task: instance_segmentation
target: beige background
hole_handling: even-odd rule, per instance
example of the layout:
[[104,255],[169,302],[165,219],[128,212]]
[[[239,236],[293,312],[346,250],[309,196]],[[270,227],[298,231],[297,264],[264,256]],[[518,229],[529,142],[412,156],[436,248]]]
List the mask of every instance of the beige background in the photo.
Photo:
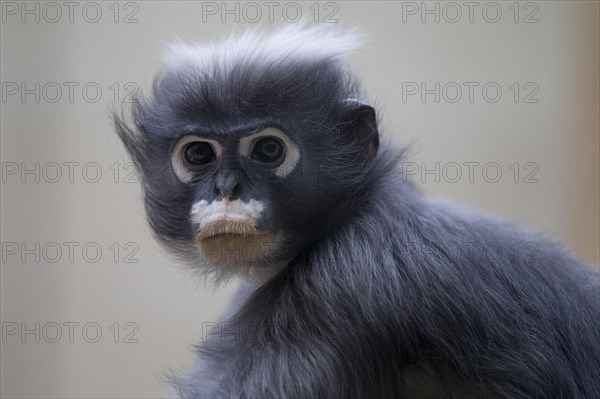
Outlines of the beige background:
[[[21,2],[3,2],[1,37],[1,77],[4,97],[1,104],[1,154],[4,170],[1,199],[3,257],[1,267],[1,320],[5,334],[1,347],[1,396],[8,398],[59,397],[63,398],[158,397],[168,395],[157,376],[166,369],[178,369],[191,361],[191,345],[200,341],[203,322],[213,322],[225,306],[235,284],[215,290],[194,279],[161,251],[151,236],[144,219],[138,184],[126,182],[127,158],[110,125],[109,112],[118,86],[117,107],[123,102],[127,81],[147,89],[160,65],[158,57],[165,42],[176,36],[186,40],[206,40],[231,31],[235,15],[203,14],[203,3],[149,1],[120,3],[117,21],[110,2],[100,4],[102,14],[97,23],[85,21],[96,16],[88,2],[77,3],[71,23],[66,6],[55,23],[56,11],[36,2],[26,2],[30,10],[39,7],[40,22],[32,14],[20,21]],[[407,165],[420,167],[416,177],[428,195],[446,197],[523,222],[552,235],[569,245],[579,256],[599,264],[599,5],[593,1],[559,1],[520,3],[517,23],[511,1],[497,3],[503,14],[496,24],[485,20],[495,17],[495,9],[483,2],[475,8],[472,23],[464,6],[462,18],[452,23],[456,10],[434,2],[427,3],[428,8],[440,7],[440,23],[431,15],[410,14],[421,2],[355,2],[321,3],[318,21],[333,12],[340,27],[358,27],[369,34],[370,43],[351,60],[380,112],[386,137],[397,144],[415,143]],[[454,104],[446,100],[455,94],[450,85],[437,104],[429,94],[423,103],[416,94],[403,101],[403,89],[412,85],[455,82],[464,88],[462,99]],[[256,17],[255,11],[237,4],[242,25],[261,25],[270,30],[267,7],[261,2],[263,14],[256,24],[242,21]],[[482,98],[481,87],[491,81],[502,89],[502,98],[494,104]],[[23,82],[30,88],[40,81],[39,102],[29,93],[22,103],[20,94],[8,94]],[[14,326],[35,330],[35,322],[39,323],[39,344],[35,334],[8,334]],[[482,175],[483,166],[494,161],[503,174],[494,184],[495,168]],[[304,16],[315,18],[315,6],[312,2],[300,4]],[[468,101],[465,82],[478,82],[472,103]],[[480,162],[470,183],[465,162]],[[64,81],[78,83],[71,103]],[[452,184],[456,170],[451,162],[464,166],[462,178]],[[19,175],[24,168],[33,169],[39,163],[39,183],[34,174]],[[524,103],[525,96],[537,87],[536,103]],[[276,3],[274,18],[280,21],[285,3]],[[432,169],[439,162],[439,174],[420,175],[423,168]],[[138,23],[123,23],[125,16],[134,11]],[[57,96],[52,81],[64,89],[56,103],[49,102]],[[517,81],[520,93],[516,103],[510,86]],[[97,102],[90,102],[96,86],[103,90]],[[76,162],[71,183],[66,162]],[[24,244],[31,253],[15,250],[11,243]],[[97,343],[90,343],[96,334],[93,325],[103,329]],[[70,343],[68,322],[78,323]],[[536,23],[523,23],[523,19],[533,12]],[[67,244],[78,243],[70,260]],[[82,96],[81,88],[90,82],[87,99]],[[85,181],[94,179],[97,166],[102,174],[96,183]],[[295,18],[294,8],[288,6],[286,17]],[[53,344],[58,324],[63,335]],[[62,175],[55,183],[56,167],[59,163]],[[532,171],[537,182],[524,181]],[[93,264],[98,246],[103,255]],[[515,161],[521,174],[515,180]],[[16,164],[18,174],[9,173]]]

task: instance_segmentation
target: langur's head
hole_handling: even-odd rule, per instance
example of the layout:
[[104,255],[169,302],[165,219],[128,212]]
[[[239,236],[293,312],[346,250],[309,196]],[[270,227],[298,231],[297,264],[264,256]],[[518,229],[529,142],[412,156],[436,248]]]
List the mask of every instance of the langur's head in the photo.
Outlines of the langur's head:
[[358,209],[369,183],[369,171],[378,150],[378,129],[374,110],[363,102],[359,88],[345,65],[346,56],[360,41],[356,34],[335,32],[328,29],[291,26],[269,34],[252,31],[232,36],[221,42],[200,45],[172,44],[164,57],[164,69],[156,81],[152,95],[132,108],[132,123],[117,115],[115,119],[118,133],[138,167],[143,182],[147,215],[151,226],[159,239],[175,254],[220,276],[282,265],[298,255]]

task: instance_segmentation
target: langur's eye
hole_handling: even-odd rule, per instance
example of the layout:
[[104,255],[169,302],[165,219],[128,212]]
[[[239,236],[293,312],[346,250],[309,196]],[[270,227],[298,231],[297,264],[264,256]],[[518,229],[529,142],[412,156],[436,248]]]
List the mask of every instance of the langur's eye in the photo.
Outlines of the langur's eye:
[[173,170],[181,182],[188,183],[198,179],[202,174],[208,170],[210,165],[214,165],[216,160],[222,154],[222,146],[215,140],[204,138],[194,135],[189,135],[181,138],[174,147],[171,153],[171,162]]
[[284,147],[282,143],[278,138],[272,137],[265,137],[257,140],[255,143],[250,156],[253,160],[274,166],[278,166],[283,162],[284,156]]
[[216,158],[215,153],[212,146],[208,142],[200,141],[197,141],[186,144],[184,148],[183,153],[184,153],[185,161],[190,165],[197,166],[201,166],[209,163]]

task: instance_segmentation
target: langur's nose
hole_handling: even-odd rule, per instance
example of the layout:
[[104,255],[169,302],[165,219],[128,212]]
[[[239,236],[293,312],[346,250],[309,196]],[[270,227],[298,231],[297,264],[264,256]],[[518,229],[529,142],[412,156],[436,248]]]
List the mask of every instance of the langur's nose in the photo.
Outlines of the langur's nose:
[[215,186],[215,193],[218,198],[223,199],[225,198],[231,200],[235,199],[239,196],[240,192],[240,185],[236,176],[229,175],[229,176],[219,178]]

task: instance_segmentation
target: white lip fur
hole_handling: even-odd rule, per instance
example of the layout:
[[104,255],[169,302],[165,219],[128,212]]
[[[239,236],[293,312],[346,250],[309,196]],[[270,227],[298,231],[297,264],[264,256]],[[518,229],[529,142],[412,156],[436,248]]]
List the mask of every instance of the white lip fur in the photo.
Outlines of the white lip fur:
[[255,226],[256,222],[260,216],[264,208],[264,203],[253,199],[246,203],[241,200],[232,200],[224,199],[209,203],[205,200],[201,200],[197,202],[192,206],[191,213],[192,220],[201,230],[207,226],[221,220],[223,220]]

